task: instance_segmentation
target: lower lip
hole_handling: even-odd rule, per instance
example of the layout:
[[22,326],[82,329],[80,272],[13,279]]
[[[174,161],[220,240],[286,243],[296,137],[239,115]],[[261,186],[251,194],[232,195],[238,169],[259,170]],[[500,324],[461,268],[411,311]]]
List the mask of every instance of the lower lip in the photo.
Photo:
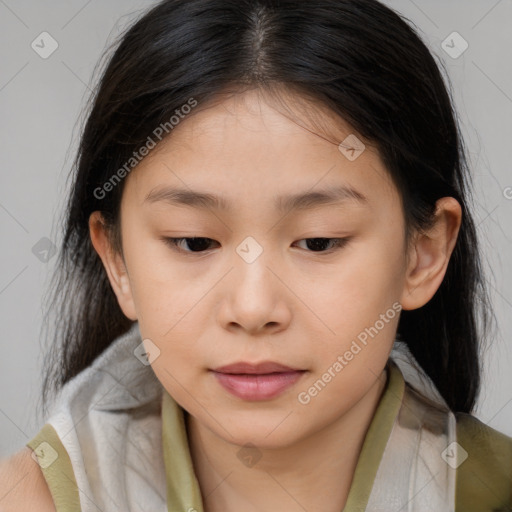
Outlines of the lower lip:
[[214,371],[215,376],[223,387],[232,394],[242,399],[254,401],[271,399],[279,395],[298,381],[305,371],[294,371],[278,373],[264,374],[234,374],[220,373]]

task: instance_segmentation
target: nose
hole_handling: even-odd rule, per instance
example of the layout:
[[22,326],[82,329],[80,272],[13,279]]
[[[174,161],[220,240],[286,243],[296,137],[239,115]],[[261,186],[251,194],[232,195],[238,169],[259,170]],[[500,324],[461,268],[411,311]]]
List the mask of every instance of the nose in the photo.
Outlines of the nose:
[[286,329],[291,320],[290,293],[283,281],[285,281],[276,269],[277,266],[267,266],[268,260],[264,251],[258,258],[250,263],[236,256],[233,261],[234,267],[223,283],[221,305],[218,311],[218,319],[221,323],[223,328],[231,331],[242,330],[252,335],[274,333]]

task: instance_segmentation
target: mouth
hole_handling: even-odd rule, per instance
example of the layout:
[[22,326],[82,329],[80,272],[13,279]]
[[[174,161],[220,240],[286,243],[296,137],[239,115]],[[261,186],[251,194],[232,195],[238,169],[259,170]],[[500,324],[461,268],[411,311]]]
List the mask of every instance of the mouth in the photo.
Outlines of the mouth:
[[226,390],[235,396],[244,400],[251,401],[256,401],[269,400],[278,396],[295,384],[307,370],[294,368],[274,362],[264,362],[255,364],[243,362],[239,362],[217,368],[211,371],[220,385]]

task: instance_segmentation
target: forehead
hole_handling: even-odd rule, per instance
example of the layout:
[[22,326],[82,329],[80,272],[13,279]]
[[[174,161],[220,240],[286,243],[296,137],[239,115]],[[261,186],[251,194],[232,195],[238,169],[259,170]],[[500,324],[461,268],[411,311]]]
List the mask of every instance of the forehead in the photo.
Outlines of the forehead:
[[[198,106],[192,115],[184,118],[172,131],[128,176],[127,194],[140,205],[155,203],[152,199],[166,197],[197,206],[206,205],[228,211],[234,204],[260,204],[280,210],[306,203],[312,199],[321,202],[329,192],[343,200],[350,199],[371,204],[385,198],[396,200],[396,191],[376,149],[356,135],[348,124],[321,105],[310,103],[299,97],[296,102],[291,98],[284,104],[263,95],[258,91],[249,91],[243,94],[230,96],[205,106]],[[348,159],[346,151],[340,150],[339,145],[344,140],[352,141],[354,136],[366,145],[364,149],[355,159]],[[309,191],[309,198],[304,197],[304,193]]]

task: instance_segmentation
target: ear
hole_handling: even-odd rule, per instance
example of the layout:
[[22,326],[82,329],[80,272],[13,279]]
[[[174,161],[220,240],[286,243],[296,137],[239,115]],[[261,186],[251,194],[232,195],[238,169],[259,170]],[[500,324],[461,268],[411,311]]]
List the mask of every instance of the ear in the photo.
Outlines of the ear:
[[103,217],[99,211],[94,211],[89,218],[89,228],[91,241],[95,249],[102,261],[112,288],[117,298],[120,308],[127,317],[132,320],[137,320],[137,316],[136,312],[129,278],[125,264],[122,256],[113,249]]
[[436,202],[435,220],[433,226],[425,232],[416,234],[409,250],[408,268],[406,273],[404,287],[400,301],[404,310],[413,310],[421,307],[429,301],[434,295],[443,281],[450,258],[456,243],[461,223],[462,213],[461,206],[454,197],[443,197]]

